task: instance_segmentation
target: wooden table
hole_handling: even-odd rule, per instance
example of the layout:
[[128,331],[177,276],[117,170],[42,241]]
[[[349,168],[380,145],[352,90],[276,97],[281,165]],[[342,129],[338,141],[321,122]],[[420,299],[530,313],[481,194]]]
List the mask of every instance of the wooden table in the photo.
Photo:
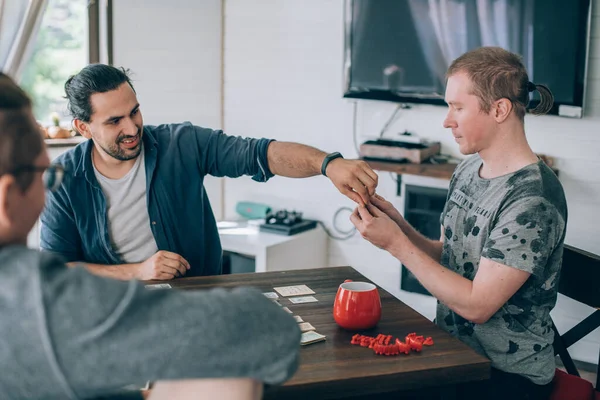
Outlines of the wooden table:
[[271,291],[278,286],[305,284],[315,291],[318,302],[296,305],[281,297],[280,303],[313,325],[318,332],[327,336],[327,341],[301,347],[300,367],[294,377],[283,386],[266,389],[265,398],[277,398],[288,399],[297,398],[324,399],[363,396],[370,398],[379,393],[402,392],[418,390],[422,394],[429,389],[489,379],[490,362],[379,287],[382,304],[382,319],[376,328],[362,333],[372,336],[381,333],[403,338],[410,332],[433,337],[434,346],[424,348],[422,352],[396,356],[376,356],[372,350],[349,344],[354,332],[346,331],[337,326],[332,315],[333,301],[339,285],[346,279],[357,281],[369,281],[351,267],[330,268],[175,279],[169,282],[177,289],[192,290],[219,287],[231,288],[242,285],[254,286],[265,292]]

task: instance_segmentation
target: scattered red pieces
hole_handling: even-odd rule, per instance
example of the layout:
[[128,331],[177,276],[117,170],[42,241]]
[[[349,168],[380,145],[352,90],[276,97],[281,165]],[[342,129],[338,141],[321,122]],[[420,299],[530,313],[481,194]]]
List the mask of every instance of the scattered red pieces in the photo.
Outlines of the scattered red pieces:
[[410,346],[404,342],[400,341],[401,340],[397,338],[396,341],[396,343],[399,347],[399,351],[400,353],[409,354],[411,349],[410,350]]
[[405,339],[407,345],[409,345],[410,349],[419,352],[422,350],[422,347],[424,340],[423,336],[418,336],[414,333],[410,333],[412,334],[407,335]]
[[351,344],[369,348],[379,355],[397,355],[403,353],[408,355],[411,351],[420,352],[423,346],[432,346],[434,343],[431,337],[424,338],[424,336],[413,333],[409,333],[405,338],[404,342],[398,338],[391,344],[393,337],[392,335],[379,334],[375,337],[357,334],[353,335],[351,340]]
[[394,344],[388,345],[376,344],[374,348],[374,350],[375,354],[384,355],[397,355],[400,353],[398,344]]

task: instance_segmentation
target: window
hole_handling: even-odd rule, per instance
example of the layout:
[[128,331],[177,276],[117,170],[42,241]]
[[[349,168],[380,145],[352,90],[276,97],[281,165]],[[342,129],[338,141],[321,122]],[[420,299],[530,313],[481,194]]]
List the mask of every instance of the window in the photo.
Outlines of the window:
[[88,0],[48,0],[47,8],[43,17],[37,36],[36,43],[22,77],[21,84],[34,101],[34,115],[44,125],[52,125],[51,113],[57,113],[63,125],[67,125],[70,117],[67,113],[64,95],[64,84],[70,75],[76,73],[89,62],[89,39],[91,32],[88,25]]

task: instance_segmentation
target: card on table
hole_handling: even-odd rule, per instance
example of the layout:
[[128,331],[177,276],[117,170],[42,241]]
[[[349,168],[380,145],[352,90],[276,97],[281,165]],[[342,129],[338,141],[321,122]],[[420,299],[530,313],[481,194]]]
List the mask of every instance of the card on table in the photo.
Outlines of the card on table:
[[292,314],[292,311],[287,307],[282,307],[282,309],[288,313]]
[[262,294],[268,298],[274,300],[274,299],[278,299],[279,296],[274,292],[266,292]]
[[146,285],[145,288],[148,289],[152,290],[161,289],[171,289],[172,287],[170,284],[166,283],[162,283],[160,284],[154,284]]
[[320,334],[314,331],[310,331],[302,333],[301,338],[301,345],[306,345],[326,340],[326,336]]
[[273,289],[278,292],[281,296],[285,297],[296,296],[302,296],[306,295],[315,294],[315,292],[305,285],[297,285],[293,286],[277,287]]
[[301,322],[303,323],[299,323],[298,325],[302,333],[303,332],[314,331],[315,329],[310,323],[306,322]]
[[293,316],[296,322],[299,323],[304,322],[302,318],[299,316]]
[[289,298],[289,301],[293,303],[294,304],[300,304],[313,302],[317,302],[318,300],[313,296],[303,296],[301,297],[295,297]]

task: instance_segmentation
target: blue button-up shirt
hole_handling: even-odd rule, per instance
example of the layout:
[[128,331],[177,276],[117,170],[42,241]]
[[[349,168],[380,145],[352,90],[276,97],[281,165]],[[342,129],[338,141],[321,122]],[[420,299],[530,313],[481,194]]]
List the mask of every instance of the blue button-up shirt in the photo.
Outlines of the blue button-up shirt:
[[[186,276],[221,274],[222,251],[215,219],[203,182],[206,175],[234,177],[252,174],[254,180],[264,182],[273,176],[268,167],[267,150],[270,140],[228,136],[219,131],[198,127],[188,123],[156,126],[145,126],[143,135],[147,190],[146,199],[151,228],[159,250],[165,250],[179,254],[189,261],[191,267]],[[89,140],[62,154],[56,161],[65,167],[68,173],[59,190],[48,195],[45,209],[41,217],[41,230],[40,247],[44,250],[59,254],[69,261],[80,261],[99,264],[120,264],[125,263],[112,246],[109,235],[106,199],[95,176],[91,156],[93,142]],[[147,211],[131,209],[131,213]]]

